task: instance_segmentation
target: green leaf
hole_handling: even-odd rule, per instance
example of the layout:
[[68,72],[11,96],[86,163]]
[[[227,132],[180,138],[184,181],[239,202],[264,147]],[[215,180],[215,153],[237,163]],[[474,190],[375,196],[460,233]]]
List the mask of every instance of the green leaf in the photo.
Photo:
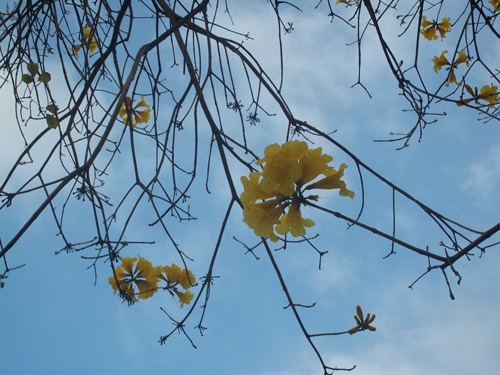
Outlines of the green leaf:
[[49,128],[53,129],[57,128],[58,124],[58,122],[57,118],[49,114],[46,115],[46,120]]
[[39,68],[38,64],[34,63],[29,63],[28,65],[27,63],[27,68],[29,72],[30,72],[32,76],[35,76],[38,72]]
[[43,82],[46,83],[50,81],[51,80],[51,76],[50,73],[44,72],[42,73],[41,73],[38,79],[39,82]]

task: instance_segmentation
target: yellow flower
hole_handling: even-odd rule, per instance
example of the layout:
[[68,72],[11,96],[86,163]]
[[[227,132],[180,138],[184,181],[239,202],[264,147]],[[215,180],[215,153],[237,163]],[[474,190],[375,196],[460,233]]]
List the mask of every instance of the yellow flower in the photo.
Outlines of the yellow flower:
[[498,87],[491,84],[491,87],[487,85],[483,86],[480,90],[480,93],[479,98],[489,103],[490,103],[488,107],[493,108],[495,104],[499,102],[498,95]]
[[338,171],[336,171],[328,176],[306,187],[306,189],[315,189],[313,188],[322,189],[340,189],[339,195],[344,196],[349,196],[350,198],[354,198],[354,192],[347,189],[345,181],[341,180],[344,174],[344,169],[348,167],[344,162],[340,166]]
[[252,229],[254,229],[254,233],[258,236],[263,237],[269,237],[274,234],[273,229],[274,225],[278,224],[280,216],[283,214],[284,208],[281,204],[281,199],[276,198],[260,203],[255,203],[244,205],[243,214],[243,221]]
[[[128,111],[131,115],[131,123],[134,127],[138,124],[148,122],[150,119],[150,111],[151,113],[150,107],[145,101],[143,96],[141,96],[141,100],[132,108],[132,101],[130,97],[126,98],[119,112],[119,115],[125,123],[128,119]],[[141,107],[145,109],[139,110],[137,109]]]
[[265,162],[262,172],[263,179],[259,182],[263,191],[267,193],[278,193],[287,196],[291,196],[295,190],[294,183],[301,178],[302,172],[298,164],[298,160],[304,155],[308,148],[305,142],[296,140],[287,142],[282,145],[274,144],[266,147],[265,152],[265,157],[257,161],[256,164],[259,165]]
[[69,49],[75,54],[75,55],[78,59],[78,53],[83,46],[87,47],[89,51],[89,55],[93,53],[98,47],[96,40],[92,37],[90,40],[91,32],[88,28],[84,28],[82,29],[83,37],[83,43],[74,47]]
[[439,23],[435,20],[431,22],[426,20],[426,16],[423,16],[421,33],[426,39],[431,40],[436,40],[438,37],[436,31],[438,31],[442,39],[444,38],[446,33],[451,31],[450,17],[443,18],[441,23]]
[[248,179],[246,176],[242,176],[241,180],[244,190],[240,197],[241,202],[245,205],[252,203],[254,203],[258,200],[263,199],[267,199],[275,196],[275,193],[267,193],[263,191],[259,183],[261,173],[257,172],[251,172]]
[[305,184],[313,180],[321,174],[328,176],[330,173],[335,172],[334,168],[327,164],[334,159],[330,155],[322,154],[322,149],[323,148],[319,147],[315,149],[308,150],[305,154],[299,161],[299,166],[302,172],[300,180],[301,185]]
[[492,5],[494,7],[494,11],[500,11],[500,0],[489,0],[489,1]]
[[[318,201],[318,195],[303,196],[305,191],[312,188],[329,189],[340,189],[340,195],[354,198],[354,193],[346,188],[346,184],[341,178],[347,165],[342,163],[339,172],[327,164],[334,159],[329,155],[323,154],[321,147],[314,149],[308,149],[307,143],[296,140],[281,144],[273,144],[266,147],[264,157],[255,162],[259,165],[264,164],[262,172],[251,172],[248,179],[244,175],[241,179],[244,190],[240,197],[243,207],[243,220],[258,236],[268,237],[274,242],[279,240],[275,232],[283,235],[289,233],[295,237],[304,236],[306,232],[305,228],[315,225],[314,221],[302,218],[300,209],[300,205],[306,205],[311,201]],[[305,185],[324,174],[324,178],[310,185]],[[284,213],[288,206],[288,213]],[[264,202],[255,203],[259,200]]]
[[489,103],[488,108],[494,108],[495,104],[499,102],[498,93],[498,87],[491,84],[491,86],[486,85],[481,88],[479,94],[476,86],[473,91],[470,86],[466,84],[465,87],[468,93],[472,95],[472,98],[462,99],[456,103],[459,107],[470,102],[474,100],[477,105],[479,100],[483,100]]
[[164,280],[168,283],[176,283],[181,285],[185,289],[189,289],[196,282],[195,275],[193,275],[191,271],[186,269],[182,269],[173,262],[171,266],[160,267],[160,271],[157,277]]
[[367,315],[365,320],[363,314],[363,312],[360,306],[358,305],[356,309],[358,314],[354,316],[355,320],[356,320],[357,326],[356,326],[352,328],[348,331],[351,335],[359,331],[365,330],[367,329],[371,331],[376,331],[376,328],[370,325],[374,320],[375,319],[375,315],[374,313],[371,317],[369,312]]
[[336,5],[337,5],[341,3],[347,4],[346,5],[346,7],[351,6],[353,5],[353,1],[355,0],[337,0]]
[[278,234],[284,235],[290,232],[293,237],[297,237],[304,236],[306,233],[305,227],[311,227],[315,225],[314,221],[310,219],[306,219],[302,218],[300,209],[300,205],[297,203],[292,203],[289,208],[288,213],[282,216],[280,222],[275,229]]
[[[152,296],[157,290],[157,277],[158,269],[153,267],[150,261],[142,258],[138,255],[139,259],[134,269],[134,264],[137,260],[137,258],[126,257],[122,259],[122,264],[115,269],[116,279],[115,276],[111,276],[108,281],[114,290],[114,294],[121,288],[125,295],[125,298],[137,301],[136,295],[141,299],[146,299]],[[139,293],[134,292],[134,284],[138,287]],[[118,279],[118,285],[116,282]]]
[[454,69],[456,69],[459,64],[464,63],[469,66],[468,60],[468,56],[463,51],[459,51],[458,56],[452,65],[444,55],[449,51],[446,50],[442,52],[440,57],[435,56],[432,60],[435,63],[433,68],[436,73],[444,66],[448,65],[450,67],[446,69],[450,71],[450,76],[447,84],[445,85],[447,86],[451,83],[456,83],[457,85],[461,85],[457,81],[455,76]]
[[186,304],[190,304],[190,303],[194,296],[190,291],[181,292],[177,290],[175,290],[175,292],[179,299],[179,303],[181,303],[181,308],[183,308],[183,305]]

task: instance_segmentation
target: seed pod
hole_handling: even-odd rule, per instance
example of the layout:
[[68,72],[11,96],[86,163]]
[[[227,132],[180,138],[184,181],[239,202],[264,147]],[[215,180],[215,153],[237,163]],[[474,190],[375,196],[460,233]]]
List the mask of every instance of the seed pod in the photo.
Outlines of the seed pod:
[[38,81],[41,82],[47,83],[48,82],[51,80],[51,76],[50,73],[44,72],[43,73],[42,72],[38,78]]
[[33,82],[33,77],[29,74],[23,74],[22,77],[22,81],[28,84]]
[[366,320],[366,324],[369,324],[373,322],[375,318],[375,314],[373,314],[370,318],[369,315],[370,315],[369,313]]
[[363,312],[360,306],[358,304],[356,308],[357,314],[358,316],[362,323],[363,319],[364,321],[363,316]]
[[58,109],[58,107],[54,104],[53,103],[49,105],[46,108],[48,111],[54,114],[57,113]]
[[53,129],[57,128],[58,124],[58,122],[57,118],[49,114],[47,114],[46,117],[47,124],[49,128]]
[[28,65],[27,63],[27,68],[31,75],[34,76],[38,73],[39,68],[38,64],[34,63],[29,63]]

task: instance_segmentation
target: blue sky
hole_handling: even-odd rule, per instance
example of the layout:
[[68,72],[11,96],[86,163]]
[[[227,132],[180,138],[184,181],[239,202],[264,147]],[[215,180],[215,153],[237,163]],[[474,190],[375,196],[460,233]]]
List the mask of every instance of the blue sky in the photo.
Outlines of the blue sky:
[[[45,212],[6,258],[10,266],[27,265],[10,274],[0,294],[0,364],[4,374],[273,374],[321,374],[321,367],[291,313],[274,272],[262,246],[255,251],[258,261],[233,239],[233,235],[250,245],[258,242],[237,209],[232,213],[214,270],[216,276],[203,325],[208,328],[202,338],[196,329],[201,309],[197,308],[185,327],[197,349],[182,335],[174,335],[161,347],[157,339],[173,328],[160,307],[180,319],[187,308],[180,309],[177,301],[164,293],[129,307],[113,295],[107,279],[111,274],[107,264],[99,264],[96,285],[94,271],[79,253],[53,255],[62,247],[50,214]],[[344,331],[356,325],[353,318],[358,303],[365,312],[375,313],[377,331],[314,339],[327,364],[346,368],[357,365],[356,374],[497,374],[500,362],[495,349],[500,347],[500,323],[496,316],[500,309],[498,275],[500,257],[494,247],[481,258],[462,259],[456,266],[462,277],[461,285],[448,273],[456,300],[451,300],[442,274],[435,271],[408,288],[427,268],[427,260],[401,248],[386,260],[390,243],[356,227],[346,230],[346,223],[307,208],[302,214],[318,223],[309,233],[321,233],[313,244],[327,253],[318,271],[318,253],[301,243],[273,253],[296,303],[317,304],[314,308],[300,311],[311,333]],[[360,86],[350,88],[357,78],[357,49],[348,45],[355,36],[339,23],[331,24],[323,11],[300,13],[288,10],[283,17],[294,24],[295,32],[284,37],[285,67],[284,96],[295,116],[327,132],[337,130],[332,136],[367,164],[424,203],[451,218],[478,229],[486,229],[499,222],[500,132],[497,122],[481,123],[473,111],[443,103],[435,107],[449,114],[425,129],[423,139],[398,152],[394,143],[373,143],[373,139],[387,138],[390,131],[401,132],[415,119],[400,109],[406,108],[383,60],[376,39],[366,37],[362,81],[373,96],[371,100]],[[222,172],[214,167],[210,180],[211,194],[204,192],[204,174],[193,189],[191,208],[199,219],[188,223],[169,222],[183,248],[195,261],[189,265],[198,278],[206,271],[228,199]],[[262,8],[232,5],[232,15],[237,29],[255,38],[244,43],[274,79],[278,79],[279,62],[274,35],[276,23],[269,5],[262,1]],[[437,247],[442,238],[415,208],[398,200],[398,234],[420,246]],[[0,139],[0,176],[4,177],[20,145],[8,88],[0,91],[0,110],[6,119]],[[384,229],[391,228],[391,190],[367,177],[365,220]],[[346,181],[358,195],[352,202],[330,191],[320,198],[327,206],[352,215],[359,209],[359,184],[354,163],[334,146],[318,142],[334,158],[333,166],[347,162]],[[169,245],[157,230],[146,225],[151,216],[146,208],[131,226],[131,235],[148,233],[157,243],[149,246],[130,246],[125,256],[138,254],[165,265],[179,260],[164,256]],[[247,128],[247,137],[262,156],[266,144],[285,141],[286,120],[279,116],[261,118],[259,125]],[[34,203],[28,199],[15,209],[0,210],[2,241]],[[78,214],[67,222],[76,237],[90,228],[79,217],[85,217],[85,202],[75,201],[70,205]],[[124,156],[111,171],[114,177],[129,166]],[[444,45],[438,41],[430,46],[429,56],[434,56]],[[404,57],[411,52],[405,44],[396,40]],[[109,190],[121,188],[119,179],[108,182]],[[235,181],[247,171],[235,166]],[[154,160],[145,148],[144,163]],[[429,80],[437,76],[429,62]],[[498,60],[498,50],[489,52]]]

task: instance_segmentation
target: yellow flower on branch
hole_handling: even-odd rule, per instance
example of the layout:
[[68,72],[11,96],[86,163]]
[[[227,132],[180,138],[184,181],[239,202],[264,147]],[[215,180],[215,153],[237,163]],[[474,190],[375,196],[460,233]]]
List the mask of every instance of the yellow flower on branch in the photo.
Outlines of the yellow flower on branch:
[[451,83],[456,83],[457,85],[461,85],[457,82],[454,70],[460,65],[458,64],[465,63],[468,68],[469,64],[468,61],[468,57],[464,51],[459,51],[458,56],[453,63],[450,63],[444,55],[449,51],[446,50],[442,52],[440,57],[435,56],[432,60],[435,63],[433,68],[436,73],[444,66],[450,66],[445,70],[450,70],[450,74],[449,79],[446,85],[447,87]]
[[160,267],[157,277],[162,280],[167,281],[167,284],[173,283],[176,284],[180,284],[184,289],[188,289],[196,283],[195,275],[193,275],[191,271],[186,269],[182,269],[173,262],[171,266]]
[[275,193],[267,193],[263,191],[259,182],[261,177],[261,173],[256,171],[250,173],[248,179],[245,175],[240,178],[244,188],[244,191],[241,195],[240,199],[244,205],[248,204],[253,203],[260,199],[267,199],[275,196]]
[[[318,199],[317,195],[304,196],[305,191],[313,188],[326,189],[338,189],[341,196],[354,197],[354,193],[346,188],[346,184],[341,178],[347,165],[343,163],[338,171],[328,165],[333,159],[330,155],[323,154],[321,147],[314,149],[309,149],[306,142],[296,140],[280,144],[273,144],[266,147],[264,158],[257,160],[256,165],[263,165],[262,172],[251,172],[248,178],[244,176],[241,179],[244,190],[240,197],[243,207],[243,221],[252,229],[257,236],[268,237],[275,242],[279,239],[275,233],[285,235],[289,233],[296,238],[306,234],[306,229],[315,225],[314,221],[302,217],[301,206]],[[325,177],[314,183],[306,185],[316,179],[321,175]]]
[[341,3],[346,4],[346,7],[352,6],[355,0],[337,0],[336,5],[340,4]]
[[264,152],[266,156],[255,163],[258,165],[265,163],[261,174],[264,178],[260,181],[260,185],[263,191],[267,193],[279,193],[286,196],[292,195],[294,191],[294,182],[300,179],[302,172],[297,162],[307,151],[307,143],[296,141],[286,142],[282,146],[275,144],[267,146]]
[[340,166],[338,171],[334,171],[326,177],[306,187],[306,189],[339,189],[339,195],[343,196],[347,196],[354,199],[354,192],[347,189],[345,181],[341,180],[344,174],[344,169],[348,167],[344,162]]
[[[194,295],[189,291],[187,289],[191,288],[196,282],[195,276],[190,270],[186,269],[182,269],[173,262],[171,266],[160,267],[157,275],[158,279],[166,281],[167,285],[161,288],[169,291],[173,295],[177,295],[182,308],[184,304],[189,304],[193,298]],[[183,292],[179,291],[178,288],[179,284],[185,291]]]
[[[130,112],[131,115],[131,123],[134,128],[137,124],[149,122],[150,118],[150,107],[145,101],[143,96],[141,96],[141,100],[132,108],[132,99],[129,97],[126,98],[119,112],[119,115],[125,123],[128,121],[128,116]],[[142,107],[144,109],[138,109]]]
[[259,203],[254,203],[244,204],[243,215],[243,221],[252,229],[257,236],[264,237],[271,237],[277,240],[277,238],[273,236],[273,226],[279,223],[279,219],[283,213],[285,208],[280,198],[276,198]]
[[441,23],[439,23],[435,20],[431,22],[427,20],[426,16],[424,16],[421,24],[422,28],[420,31],[425,38],[429,40],[436,40],[438,37],[437,32],[439,32],[441,39],[445,38],[445,34],[451,31],[450,17],[443,18]]
[[300,209],[300,205],[297,203],[293,203],[289,206],[288,213],[281,216],[280,224],[276,225],[275,231],[279,234],[284,235],[290,232],[291,236],[297,237],[304,236],[306,232],[305,228],[314,226],[316,224],[310,219],[306,219],[302,218]]
[[466,84],[465,88],[470,95],[472,95],[472,98],[462,99],[456,105],[461,106],[470,102],[474,100],[477,105],[479,100],[483,100],[489,103],[488,107],[493,108],[499,101],[498,94],[498,87],[493,85],[486,85],[481,88],[479,94],[476,86],[473,91],[470,86]]
[[[151,263],[151,262],[139,256],[139,260],[136,265],[137,258],[126,257],[122,259],[122,264],[114,269],[116,277],[112,275],[109,279],[109,284],[114,288],[114,294],[121,289],[125,299],[129,300],[138,301],[136,296],[140,299],[146,299],[152,296],[157,290],[157,278],[158,268],[154,268]],[[137,286],[139,292],[137,294],[134,289],[134,285]]]
[[[74,47],[70,49],[78,59],[78,53],[82,47],[86,47],[88,49],[88,53],[89,55],[93,53],[98,47],[98,46],[97,42],[95,38],[93,38],[93,32],[91,32],[91,30],[87,28],[83,28],[82,31],[83,35],[82,44],[74,46]],[[91,36],[92,33],[92,38]]]
[[181,303],[181,308],[183,308],[183,305],[186,304],[190,304],[190,303],[194,296],[190,291],[181,292],[177,290],[174,291],[179,299],[179,303]]
[[357,315],[354,315],[357,325],[348,331],[351,335],[359,331],[362,331],[367,329],[371,331],[375,331],[377,329],[376,328],[370,325],[374,320],[375,318],[375,314],[371,315],[372,314],[368,313],[365,320],[363,313],[363,312],[360,306],[359,305],[356,307]]
[[500,11],[500,0],[489,0],[489,3],[493,5],[494,11]]

